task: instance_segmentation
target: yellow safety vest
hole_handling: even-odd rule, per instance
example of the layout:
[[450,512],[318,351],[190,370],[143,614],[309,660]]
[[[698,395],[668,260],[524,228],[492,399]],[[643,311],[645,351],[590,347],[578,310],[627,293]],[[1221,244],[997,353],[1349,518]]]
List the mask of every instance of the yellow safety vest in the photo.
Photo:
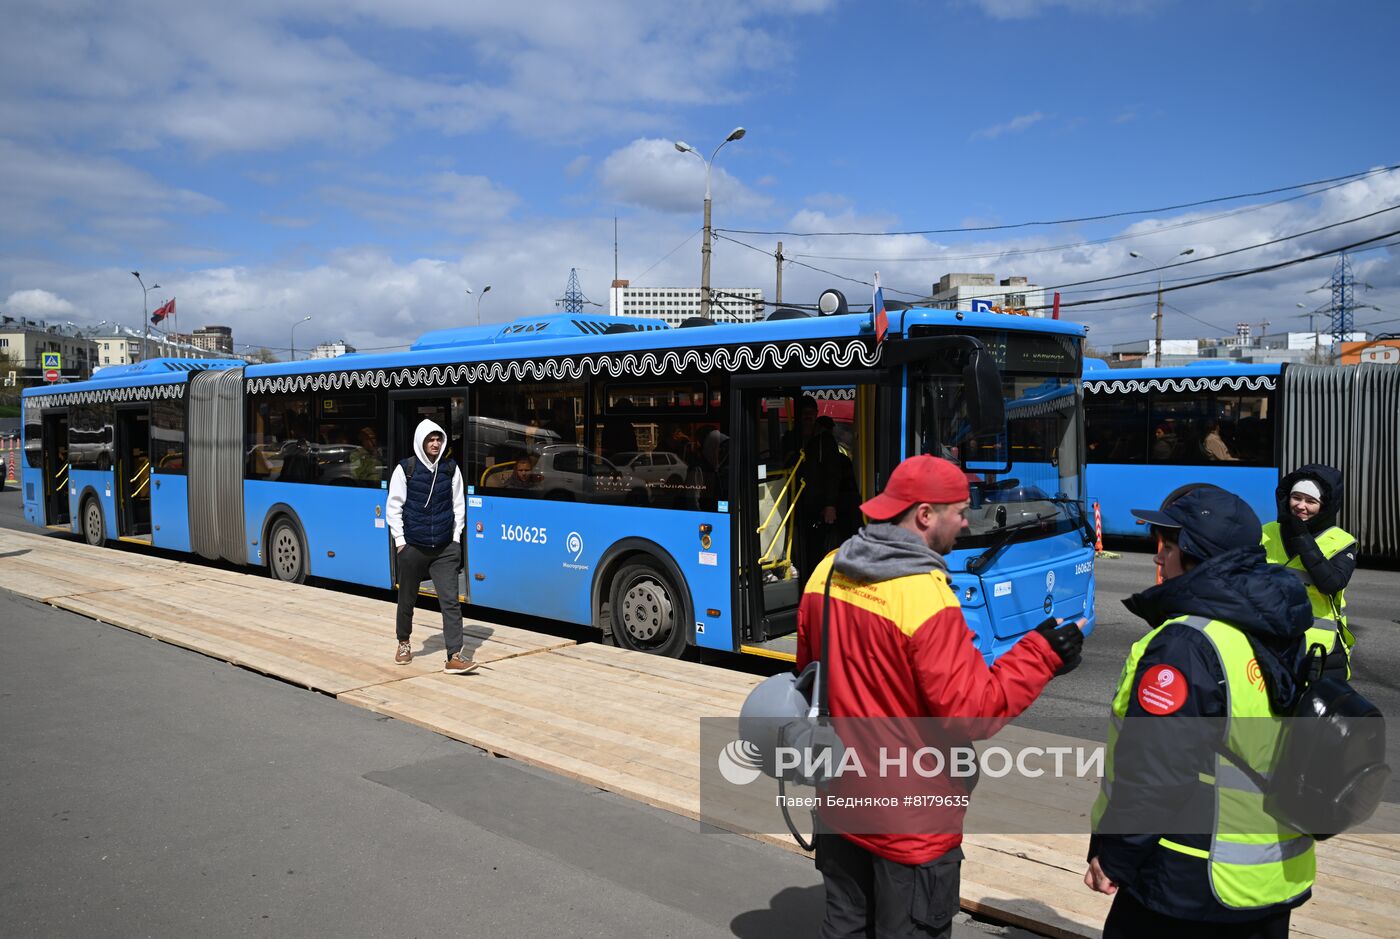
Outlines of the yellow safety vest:
[[[1210,884],[1215,898],[1226,908],[1241,910],[1267,907],[1294,900],[1312,887],[1316,871],[1313,839],[1297,832],[1270,816],[1264,809],[1264,793],[1238,766],[1216,753],[1213,777],[1201,776],[1202,783],[1215,788],[1215,815],[1209,848],[1193,847],[1164,836],[1158,840],[1159,847],[1207,861]],[[1272,710],[1247,635],[1227,623],[1198,616],[1185,616],[1170,620],[1148,633],[1132,647],[1115,693],[1107,745],[1104,780],[1091,816],[1096,831],[1106,810],[1114,776],[1114,751],[1135,686],[1138,664],[1148,645],[1163,627],[1178,622],[1203,633],[1212,643],[1226,678],[1227,714],[1226,746],[1260,776],[1269,778],[1284,723]]]
[[[1306,587],[1312,608],[1315,625],[1307,631],[1307,644],[1310,649],[1314,644],[1321,645],[1328,654],[1335,650],[1339,634],[1347,657],[1349,678],[1349,660],[1354,638],[1347,627],[1344,590],[1332,595],[1324,594],[1315,586],[1309,573],[1298,556],[1290,557],[1285,546],[1279,523],[1275,521],[1264,524],[1262,542],[1269,562],[1282,565],[1301,579]],[[1342,529],[1334,526],[1316,536],[1315,540],[1324,557],[1330,559],[1355,544],[1355,539]]]

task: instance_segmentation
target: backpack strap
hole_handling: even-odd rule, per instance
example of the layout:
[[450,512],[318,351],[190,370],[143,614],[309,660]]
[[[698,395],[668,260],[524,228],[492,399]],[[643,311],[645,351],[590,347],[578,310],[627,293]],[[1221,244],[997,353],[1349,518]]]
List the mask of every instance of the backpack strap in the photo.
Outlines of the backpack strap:
[[835,564],[833,559],[824,588],[823,605],[821,662],[818,677],[817,702],[819,719],[824,720],[830,717],[829,699],[827,680],[829,673],[829,649],[832,644],[830,630],[830,590]]
[[1248,765],[1246,761],[1229,747],[1225,741],[1217,739],[1214,744],[1215,751],[1227,760],[1255,785],[1260,793],[1267,794],[1270,790],[1271,785],[1270,781],[1257,771]]
[[[815,697],[819,723],[827,724],[830,716],[827,678],[829,663],[828,651],[831,644],[829,629],[830,590],[834,569],[834,560],[824,585],[822,629],[822,645],[816,677]],[[816,839],[820,826],[816,809],[811,810],[813,834],[810,843],[796,827],[788,811],[784,776],[778,775],[779,801],[786,826],[796,842],[806,851],[815,851]]]
[[406,481],[411,480],[416,461],[416,457],[409,457],[400,461],[399,465],[404,471]]

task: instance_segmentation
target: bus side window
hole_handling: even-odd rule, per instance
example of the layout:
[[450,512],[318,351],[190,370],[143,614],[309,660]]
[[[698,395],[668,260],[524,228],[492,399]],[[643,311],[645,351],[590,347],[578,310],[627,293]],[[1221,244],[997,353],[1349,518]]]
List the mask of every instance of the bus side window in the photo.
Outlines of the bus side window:
[[1104,396],[1086,397],[1086,422],[1088,433],[1088,462],[1106,464],[1141,464],[1147,462],[1150,434],[1147,402],[1142,397]]

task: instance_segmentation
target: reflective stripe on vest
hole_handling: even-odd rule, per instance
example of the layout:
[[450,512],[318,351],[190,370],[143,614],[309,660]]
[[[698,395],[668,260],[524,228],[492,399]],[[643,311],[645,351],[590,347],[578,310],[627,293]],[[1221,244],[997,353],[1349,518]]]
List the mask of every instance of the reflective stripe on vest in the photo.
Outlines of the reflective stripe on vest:
[[[1219,766],[1215,781],[1221,787],[1249,793],[1262,793],[1262,791],[1252,778],[1237,766],[1227,761]],[[1261,774],[1267,780],[1268,774]]]
[[[1339,647],[1349,656],[1353,640],[1347,627],[1344,590],[1330,596],[1322,593],[1313,583],[1313,578],[1303,565],[1300,557],[1290,557],[1285,547],[1279,523],[1275,521],[1263,525],[1262,544],[1269,562],[1282,565],[1305,584],[1312,609],[1314,624],[1306,633],[1306,647],[1321,645],[1326,654],[1335,653]],[[1342,528],[1334,526],[1316,536],[1315,540],[1324,557],[1329,560],[1355,544],[1355,540]]]
[[[1213,776],[1201,774],[1202,781],[1214,788],[1215,816],[1209,850],[1193,847],[1167,837],[1157,840],[1161,848],[1206,861],[1212,892],[1221,905],[1233,909],[1260,908],[1291,901],[1310,889],[1315,875],[1313,840],[1282,825],[1264,810],[1264,794],[1243,770],[1217,753]],[[1147,647],[1160,629],[1175,622],[1203,633],[1215,650],[1226,680],[1227,716],[1226,745],[1266,780],[1271,769],[1283,723],[1271,710],[1266,689],[1250,677],[1249,663],[1255,658],[1247,636],[1231,625],[1196,615],[1171,620],[1142,638],[1132,648],[1115,694],[1103,784],[1093,812],[1094,825],[1102,818],[1112,789],[1113,753],[1131,697],[1138,664]]]

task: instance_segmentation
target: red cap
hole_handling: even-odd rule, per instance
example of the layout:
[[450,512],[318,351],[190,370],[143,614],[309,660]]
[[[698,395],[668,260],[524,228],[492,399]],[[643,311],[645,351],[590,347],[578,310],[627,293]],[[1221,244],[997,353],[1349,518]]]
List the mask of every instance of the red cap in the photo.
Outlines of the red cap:
[[907,458],[896,467],[882,492],[861,505],[862,512],[871,519],[881,521],[892,519],[916,503],[947,504],[957,503],[969,499],[969,484],[966,476],[953,462],[925,454]]

